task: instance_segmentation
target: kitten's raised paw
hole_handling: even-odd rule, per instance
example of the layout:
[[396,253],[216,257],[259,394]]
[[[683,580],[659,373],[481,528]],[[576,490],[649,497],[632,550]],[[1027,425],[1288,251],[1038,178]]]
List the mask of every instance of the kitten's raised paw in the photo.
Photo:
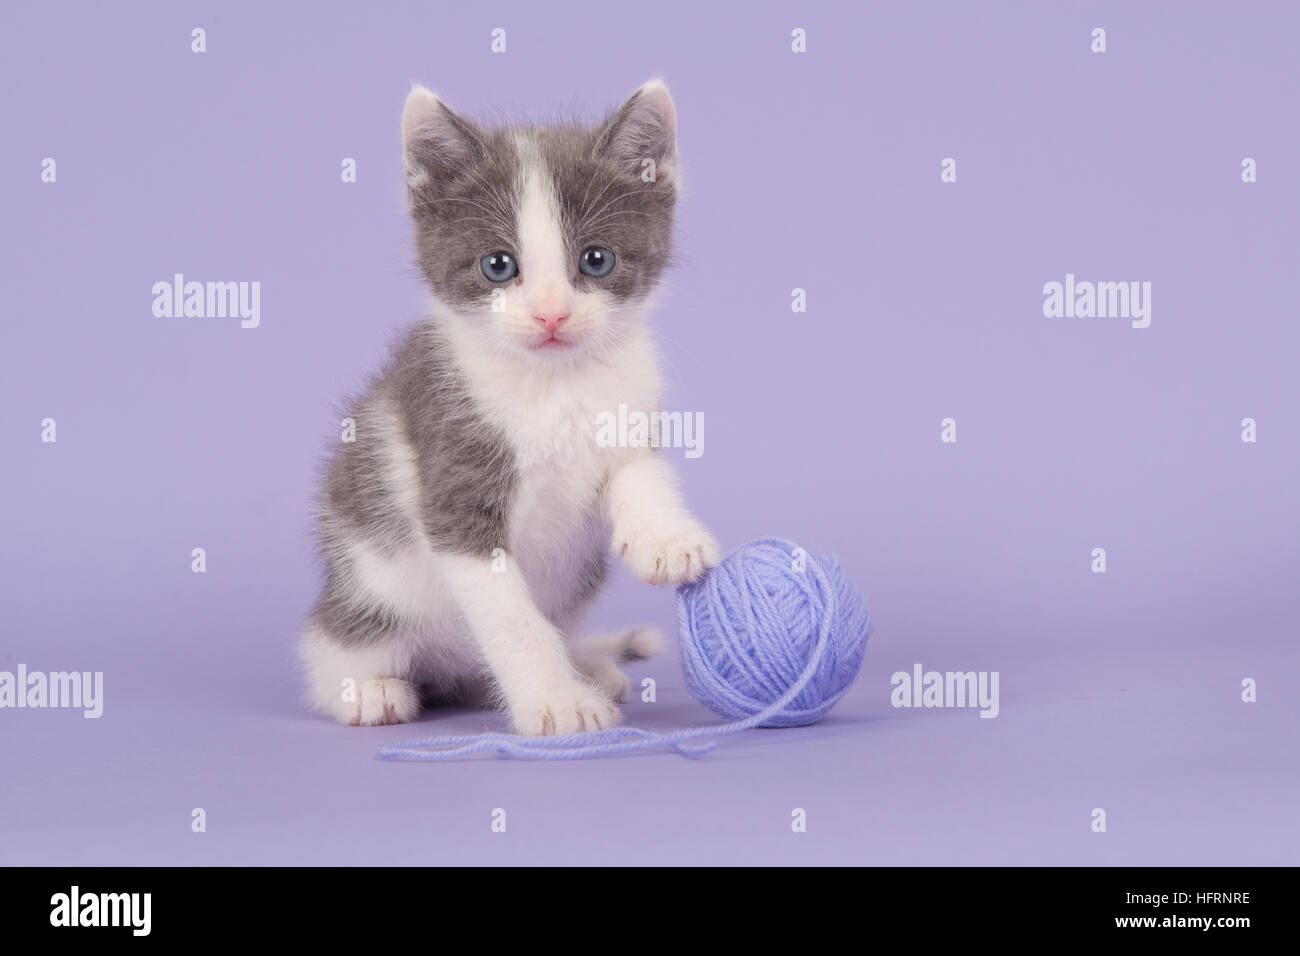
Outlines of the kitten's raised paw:
[[621,718],[620,712],[610,699],[595,689],[580,683],[574,688],[551,695],[544,700],[528,702],[511,708],[511,719],[516,733],[532,736],[548,736],[609,729],[617,725]]
[[389,725],[408,722],[418,715],[420,708],[419,692],[412,684],[399,678],[368,678],[358,683],[355,689],[356,701],[351,703],[349,723],[353,726]]
[[714,538],[698,522],[691,521],[665,529],[643,528],[627,532],[616,538],[616,547],[634,574],[651,584],[683,583],[696,581],[721,560],[721,552]]

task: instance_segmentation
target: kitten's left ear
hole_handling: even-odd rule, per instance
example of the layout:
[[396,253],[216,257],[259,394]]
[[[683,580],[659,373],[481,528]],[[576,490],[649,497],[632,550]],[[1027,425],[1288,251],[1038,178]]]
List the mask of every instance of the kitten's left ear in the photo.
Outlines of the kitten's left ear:
[[477,129],[446,106],[438,96],[422,86],[414,85],[405,102],[402,118],[402,132],[407,170],[408,188],[413,192],[431,186],[435,192],[475,163],[482,156],[483,146]]
[[655,79],[644,84],[613,114],[598,129],[595,151],[607,156],[628,172],[641,177],[648,167],[644,160],[653,160],[656,180],[664,178],[674,182],[677,176],[676,109],[665,84],[661,80]]

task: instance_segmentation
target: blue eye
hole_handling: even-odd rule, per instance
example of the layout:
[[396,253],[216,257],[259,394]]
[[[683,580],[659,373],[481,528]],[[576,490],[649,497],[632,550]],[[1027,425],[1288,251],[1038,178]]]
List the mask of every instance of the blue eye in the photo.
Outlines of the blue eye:
[[515,277],[519,272],[516,260],[510,254],[503,252],[497,252],[482,257],[480,264],[483,275],[492,282],[503,282]]
[[615,267],[615,255],[611,250],[600,247],[592,247],[585,250],[581,255],[579,261],[579,271],[587,276],[598,278],[609,275]]

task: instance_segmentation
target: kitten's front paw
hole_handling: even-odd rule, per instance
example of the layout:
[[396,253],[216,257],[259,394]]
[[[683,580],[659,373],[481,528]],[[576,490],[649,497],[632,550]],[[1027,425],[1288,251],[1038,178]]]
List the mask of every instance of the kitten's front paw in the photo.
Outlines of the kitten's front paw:
[[344,700],[340,719],[354,726],[388,725],[409,722],[417,716],[421,705],[419,693],[413,684],[400,678],[369,678],[361,681],[355,686],[354,701]]
[[664,528],[646,527],[626,531],[616,536],[615,545],[634,574],[651,584],[682,583],[695,581],[721,560],[721,552],[715,540],[704,527],[694,520],[688,520],[679,524]]
[[542,699],[525,702],[511,708],[511,720],[516,733],[532,736],[548,736],[609,729],[617,725],[621,718],[620,710],[605,696],[594,688],[582,683],[577,683],[572,687],[553,693]]

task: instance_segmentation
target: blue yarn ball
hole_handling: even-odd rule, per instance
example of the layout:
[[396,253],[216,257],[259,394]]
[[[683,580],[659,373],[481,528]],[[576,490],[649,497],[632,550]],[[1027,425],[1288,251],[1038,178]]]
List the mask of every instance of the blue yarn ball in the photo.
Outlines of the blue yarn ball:
[[[698,701],[723,718],[764,727],[803,726],[820,720],[848,689],[859,672],[872,625],[864,598],[833,557],[812,555],[780,538],[763,538],[737,549],[699,581],[678,588],[678,610],[684,679],[688,690]],[[793,696],[779,707],[775,706],[793,690]]]

